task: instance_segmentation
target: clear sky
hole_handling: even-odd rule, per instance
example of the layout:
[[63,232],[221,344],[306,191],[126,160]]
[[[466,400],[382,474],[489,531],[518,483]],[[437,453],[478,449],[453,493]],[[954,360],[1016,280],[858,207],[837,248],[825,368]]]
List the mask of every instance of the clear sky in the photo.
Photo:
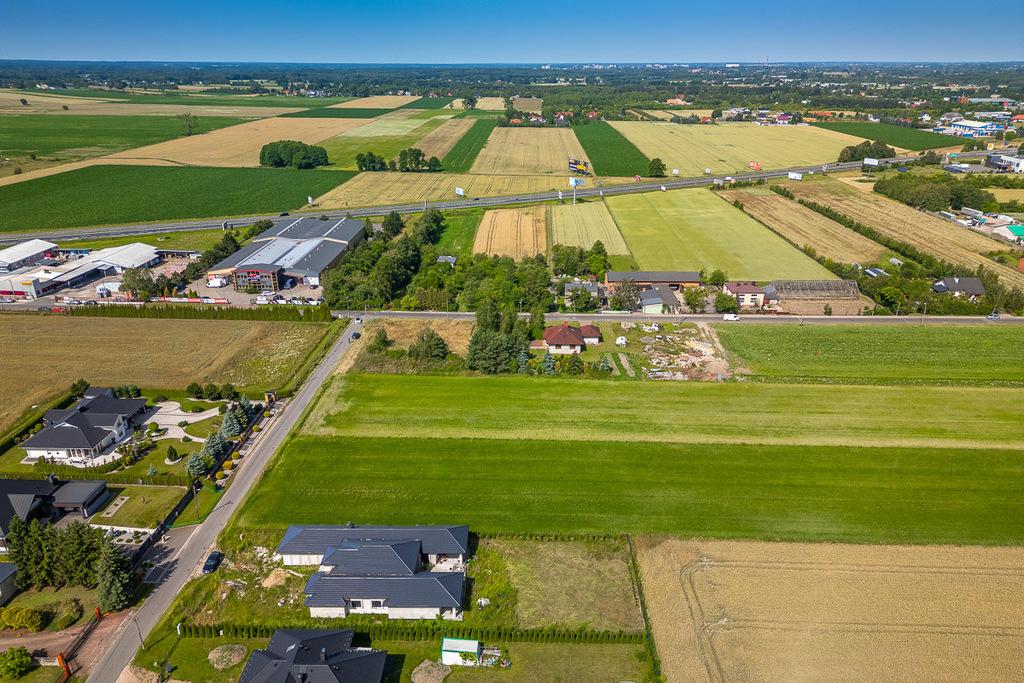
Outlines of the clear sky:
[[663,0],[650,3],[609,0],[570,2],[523,0],[453,0],[434,2],[352,0],[205,0],[171,3],[148,0],[0,0],[0,58],[15,59],[424,63],[726,61],[921,61],[993,61],[1024,60],[1024,42],[1015,28],[1002,39],[966,32],[973,22],[962,1],[884,0],[771,2],[747,0],[721,1]]

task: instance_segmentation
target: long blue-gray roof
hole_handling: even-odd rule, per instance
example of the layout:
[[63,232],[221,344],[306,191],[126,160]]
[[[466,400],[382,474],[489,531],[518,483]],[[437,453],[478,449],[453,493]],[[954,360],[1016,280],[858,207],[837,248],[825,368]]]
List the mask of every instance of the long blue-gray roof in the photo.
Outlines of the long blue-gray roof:
[[352,599],[383,599],[385,607],[428,608],[461,608],[465,576],[463,572],[422,572],[413,576],[397,577],[356,577],[315,574],[309,579],[304,590],[307,597],[304,604],[309,607],[340,607]]
[[276,552],[285,555],[324,555],[330,547],[338,547],[343,541],[395,541],[420,540],[423,554],[468,555],[469,529],[464,525],[442,526],[289,526]]

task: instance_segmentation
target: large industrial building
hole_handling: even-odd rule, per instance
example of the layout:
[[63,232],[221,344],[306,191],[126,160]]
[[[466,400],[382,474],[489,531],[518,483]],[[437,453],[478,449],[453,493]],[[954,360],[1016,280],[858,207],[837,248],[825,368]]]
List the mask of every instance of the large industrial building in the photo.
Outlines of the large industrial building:
[[309,285],[319,285],[321,272],[337,264],[345,252],[359,243],[366,236],[366,225],[364,221],[349,218],[325,221],[315,218],[301,218],[292,222],[277,225],[260,234],[253,242],[208,270],[208,278],[220,278],[231,282],[236,290],[277,291],[288,278]]
[[[49,295],[68,287],[75,288],[101,277],[123,273],[126,269],[149,267],[158,264],[161,258],[156,248],[146,244],[136,242],[131,244],[101,249],[73,258],[60,259],[50,258],[38,258],[29,265],[0,274],[0,296],[9,296],[24,299],[34,299]],[[35,245],[24,251],[36,251],[41,245]],[[31,243],[24,243],[10,249],[17,249]]]
[[0,274],[4,274],[37,264],[47,259],[56,257],[58,252],[57,244],[39,239],[33,239],[4,249],[0,250]]

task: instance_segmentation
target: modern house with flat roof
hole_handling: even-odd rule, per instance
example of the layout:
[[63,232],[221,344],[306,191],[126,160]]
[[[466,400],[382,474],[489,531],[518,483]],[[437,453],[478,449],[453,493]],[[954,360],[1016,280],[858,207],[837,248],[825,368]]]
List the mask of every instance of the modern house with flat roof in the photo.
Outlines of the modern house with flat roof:
[[86,518],[102,507],[110,497],[105,480],[72,481],[62,483],[52,476],[45,479],[32,480],[26,479],[0,479],[0,552],[7,552],[6,536],[15,517],[27,522],[33,519],[48,520],[64,512],[77,512]]
[[275,631],[266,649],[255,649],[239,677],[238,683],[380,683],[384,673],[387,651],[351,647],[355,632],[347,630],[288,629]]
[[214,266],[208,272],[208,278],[218,277],[230,280],[236,290],[278,290],[288,277],[310,285],[319,285],[322,272],[337,264],[345,252],[359,243],[366,236],[366,225],[364,221],[349,218],[324,221],[314,218],[301,218],[293,221],[276,225],[260,234],[249,244]]

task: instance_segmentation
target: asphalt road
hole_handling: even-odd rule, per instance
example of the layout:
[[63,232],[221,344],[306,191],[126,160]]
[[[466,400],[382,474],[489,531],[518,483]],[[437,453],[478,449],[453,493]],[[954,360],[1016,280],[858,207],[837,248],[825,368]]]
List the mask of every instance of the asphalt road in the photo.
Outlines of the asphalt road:
[[[52,240],[155,234],[167,232],[219,229],[225,225],[247,225],[257,220],[268,219],[278,223],[295,217],[282,218],[276,213],[253,216],[93,227],[85,228],[0,234],[0,244],[14,243],[33,238]],[[594,180],[587,178],[588,186],[577,190],[577,197],[609,196],[659,191],[662,187],[670,189],[704,186],[729,177],[739,181],[751,181],[784,177],[790,172],[813,173],[858,169],[863,164],[854,162],[818,164],[727,175],[723,174],[684,178],[668,178],[607,187],[589,186]],[[449,210],[558,200],[558,190],[535,193],[399,204],[322,212],[330,218],[378,216],[394,211],[401,214],[421,212],[427,208]],[[915,160],[916,155],[880,160],[889,165]],[[960,158],[985,156],[988,152],[959,153]],[[571,197],[571,191],[567,188],[562,191],[565,198]],[[309,213],[296,213],[296,216],[321,214],[315,212]]]
[[317,393],[319,389],[349,346],[351,333],[357,324],[352,323],[306,380],[299,390],[261,433],[260,440],[249,452],[217,506],[203,523],[199,525],[174,557],[170,560],[162,581],[117,633],[114,641],[88,678],[91,683],[109,683],[117,680],[119,675],[132,660],[140,646],[140,631],[143,638],[147,637],[169,607],[199,563],[204,561],[215,541],[240,503],[259,479],[265,467]]

